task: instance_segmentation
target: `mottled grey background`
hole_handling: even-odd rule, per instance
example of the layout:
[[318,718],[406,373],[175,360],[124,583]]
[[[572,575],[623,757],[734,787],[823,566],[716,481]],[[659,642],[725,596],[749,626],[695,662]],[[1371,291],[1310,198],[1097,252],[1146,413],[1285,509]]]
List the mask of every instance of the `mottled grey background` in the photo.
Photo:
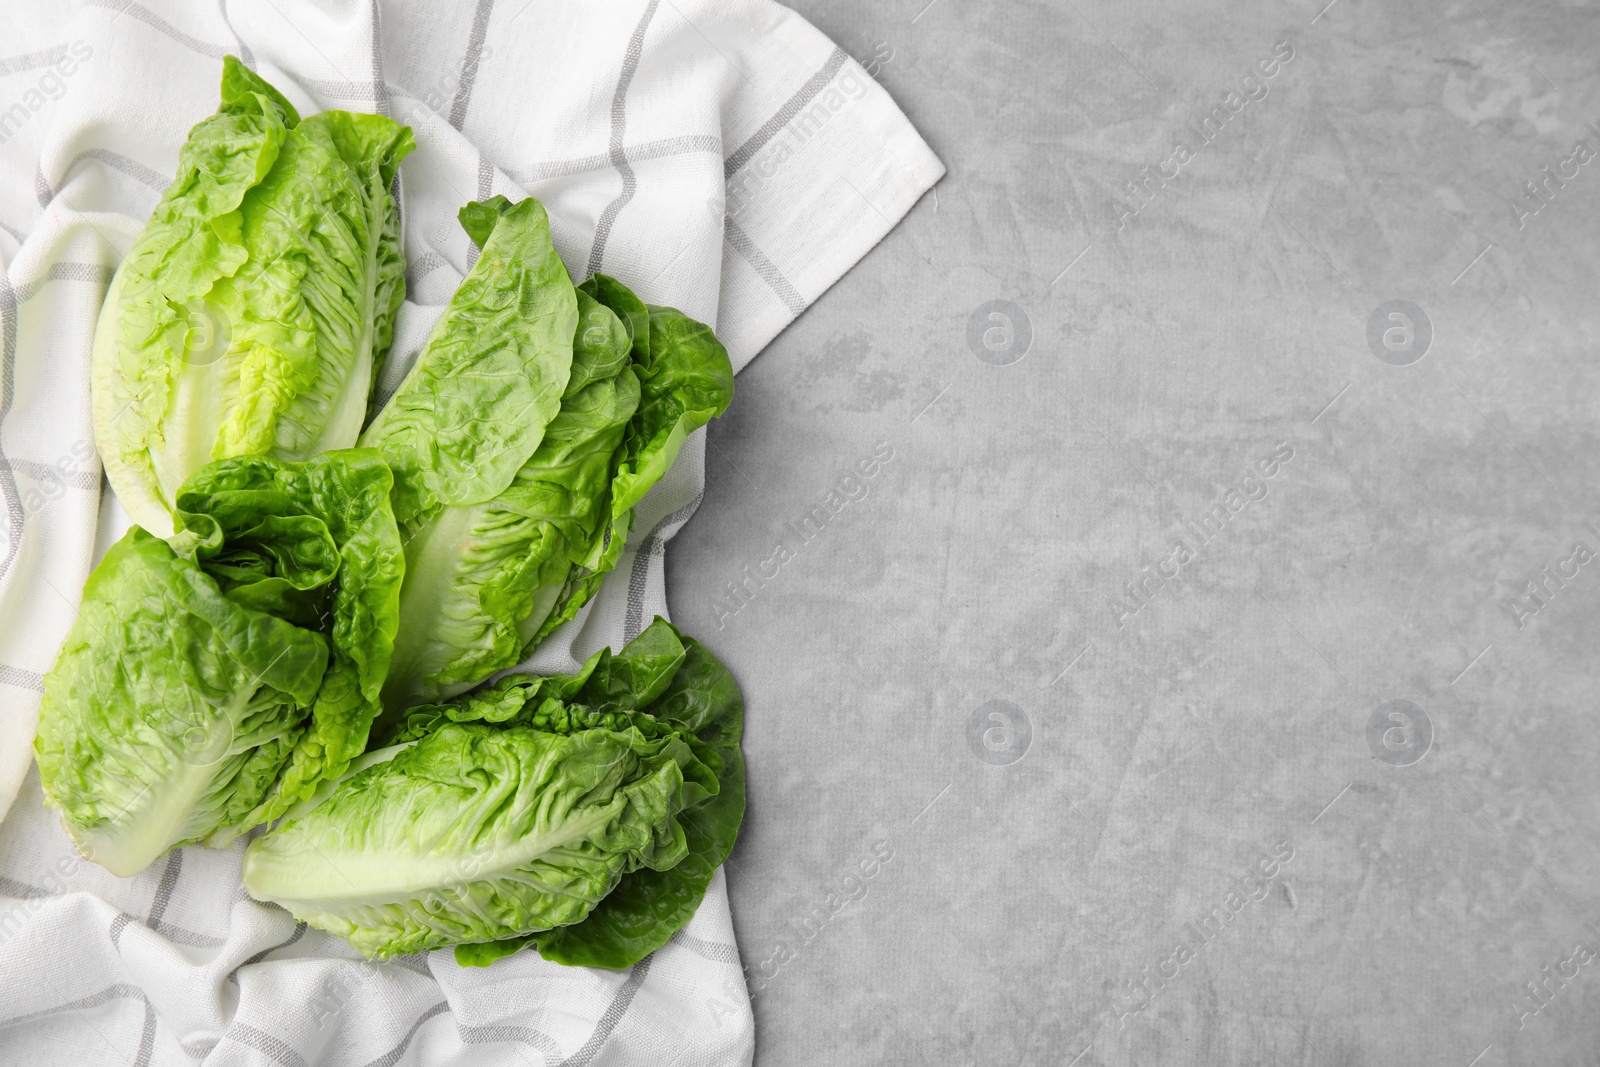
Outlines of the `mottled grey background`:
[[[1600,22],[1591,3],[1159,3],[798,0],[797,7],[877,74],[948,165],[949,175],[879,247],[742,374],[734,407],[712,430],[706,505],[674,543],[668,583],[675,617],[735,667],[749,702],[750,817],[728,872],[758,1023],[758,1064],[1589,1064],[1600,1054],[1600,965],[1575,950],[1600,947],[1600,757],[1591,660],[1600,622],[1600,520],[1596,338],[1600,161],[1571,163],[1578,140],[1600,153]],[[1125,184],[1162,160],[1282,40],[1295,54],[1170,184],[1134,201]],[[894,452],[857,494],[732,612],[725,593],[882,441]],[[1420,306],[1433,330],[1424,358],[1380,360],[1368,344],[1368,317],[1394,299]],[[973,352],[968,319],[993,299],[1022,308],[1032,345],[1015,363],[1000,322]],[[1404,735],[1368,722],[1391,699],[1420,706],[1434,736],[1421,760]],[[1135,614],[1118,609],[1127,585],[1172,558],[1181,538],[1194,555]],[[1190,527],[1232,488],[1245,504],[1207,544]],[[1525,188],[1548,168],[1578,172],[1535,214]],[[1577,576],[1515,610],[1509,601],[1546,567]],[[1216,906],[1232,917],[1208,941],[1188,925]],[[1285,442],[1294,454],[1262,480],[1257,464]],[[1293,856],[1245,883],[1274,847]],[[1523,984],[1545,981],[1541,1012]]]

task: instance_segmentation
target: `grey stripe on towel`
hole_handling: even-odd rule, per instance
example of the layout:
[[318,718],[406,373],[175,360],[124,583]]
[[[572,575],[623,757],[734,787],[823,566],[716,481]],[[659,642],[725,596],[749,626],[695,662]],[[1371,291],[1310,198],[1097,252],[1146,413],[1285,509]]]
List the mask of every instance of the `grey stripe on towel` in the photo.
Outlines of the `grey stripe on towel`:
[[627,93],[642,56],[643,42],[660,0],[650,0],[629,40],[623,64],[613,96],[611,111],[610,157],[622,180],[622,191],[604,210],[598,223],[587,270],[590,275],[599,272],[612,227],[617,216],[636,193],[636,180],[624,149]]
[[761,127],[727,158],[725,165],[725,177],[730,179],[774,137],[798,116],[800,112],[810,104],[834,78],[848,57],[842,49],[835,47],[823,66],[786,101]]
[[655,560],[663,556],[661,532],[668,526],[685,522],[691,517],[703,499],[704,493],[703,487],[689,503],[659,521],[639,546],[629,580],[628,602],[624,622],[624,642],[630,641],[637,637],[644,627],[642,612],[649,571]]

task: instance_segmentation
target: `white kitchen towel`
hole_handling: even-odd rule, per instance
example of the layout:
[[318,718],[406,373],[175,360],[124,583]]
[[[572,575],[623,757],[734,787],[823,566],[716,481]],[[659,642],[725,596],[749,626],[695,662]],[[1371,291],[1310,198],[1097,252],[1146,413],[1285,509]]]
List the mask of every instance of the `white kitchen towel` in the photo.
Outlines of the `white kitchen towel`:
[[[308,113],[326,107],[382,111],[414,126],[419,147],[401,169],[409,291],[385,388],[392,388],[475,255],[454,217],[463,202],[497,193],[543,199],[572,274],[613,273],[645,297],[715,323],[739,368],[875,244],[942,174],[942,167],[893,103],[856,62],[792,12],[763,0],[482,0],[380,7],[366,0],[82,0],[78,5],[8,2],[0,68],[0,621],[0,814],[0,962],[0,1063],[146,1064],[739,1063],[752,1058],[753,1024],[720,873],[694,921],[665,948],[626,973],[564,968],[525,952],[482,970],[457,968],[449,951],[369,965],[340,943],[246,897],[238,884],[239,852],[183,848],[127,880],[79,860],[41,798],[29,751],[43,678],[72,619],[90,565],[127,523],[102,485],[89,417],[88,344],[107,281],[167,182],[188,127],[215,109],[222,56],[236,53]],[[698,505],[704,482],[703,431],[644,504],[626,556],[587,616],[564,630],[533,666],[559,669],[599,646],[624,643],[666,607],[662,547]]]

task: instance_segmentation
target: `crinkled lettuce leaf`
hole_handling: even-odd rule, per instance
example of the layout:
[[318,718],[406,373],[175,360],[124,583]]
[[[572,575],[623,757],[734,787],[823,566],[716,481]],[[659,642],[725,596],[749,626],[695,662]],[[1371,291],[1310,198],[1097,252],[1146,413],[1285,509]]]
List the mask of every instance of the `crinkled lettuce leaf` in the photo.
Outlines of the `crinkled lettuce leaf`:
[[319,803],[254,841],[244,856],[243,882],[253,897],[276,902],[307,923],[336,934],[369,957],[381,957],[565,926],[583,920],[626,874],[681,863],[690,847],[677,813],[702,796],[705,773],[691,747],[671,732],[652,739],[636,728],[590,727],[561,732],[525,726],[505,728],[474,724],[449,724],[350,777]]
[[[581,922],[535,936],[538,953],[556,963],[619,969],[631,966],[663,945],[692,919],[715,873],[732,851],[745,811],[745,767],[740,745],[743,727],[743,696],[729,671],[699,642],[684,636],[685,659],[663,693],[646,710],[656,722],[676,729],[718,781],[719,789],[679,817],[688,841],[687,855],[670,869],[640,869],[629,875]],[[458,963],[471,964],[473,954],[457,952]]]
[[393,652],[406,559],[390,501],[393,477],[376,450],[352,449],[329,453],[303,464],[282,463],[263,456],[247,456],[213,464],[196,473],[178,496],[176,547],[193,543],[195,554],[230,599],[329,635],[332,652],[306,726],[268,796],[243,821],[223,826],[208,843],[223,844],[251,826],[274,819],[326,779],[337,778],[367,746],[369,730],[381,708],[380,695]]
[[354,444],[364,420],[376,366],[387,348],[404,287],[397,210],[389,192],[400,162],[413,146],[410,130],[382,116],[329,111],[302,120],[282,95],[232,57],[225,57],[219,111],[194,127],[180,153],[178,171],[113,279],[97,327],[90,370],[96,438],[109,480],[133,521],[162,537],[172,532],[175,495],[188,476],[212,460],[255,452],[293,461]]
[[468,205],[460,211],[464,228],[484,236],[480,256],[452,297],[409,373],[360,439],[363,446],[379,449],[395,474],[395,515],[408,534],[444,507],[486,501],[507,487],[538,445],[559,409],[570,376],[578,314],[575,290],[554,247],[545,209],[531,197],[513,205],[502,196]]
[[622,447],[608,496],[609,521],[597,528],[580,560],[567,573],[549,611],[536,628],[525,622],[524,631],[532,634],[527,651],[562,624],[576,617],[620,559],[633,523],[635,506],[671,467],[688,435],[725,411],[733,396],[733,371],[727,353],[710,328],[673,308],[644,305],[617,280],[598,275],[584,283],[585,289],[627,321],[638,324],[641,309],[647,309],[647,329],[635,329],[633,351],[642,396]]
[[245,858],[244,882],[253,896],[281,904],[307,923],[340,935],[369,957],[454,945],[462,965],[483,965],[533,943],[546,958],[573,965],[625,968],[661,946],[692,917],[712,876],[732,847],[745,809],[741,698],[732,676],[705,648],[659,618],[620,653],[605,648],[571,675],[510,676],[479,692],[410,710],[393,732],[340,782],[291,810],[283,824],[253,842]]
[[389,725],[408,707],[461,693],[499,670],[513,666],[558,625],[575,617],[620,558],[638,501],[669,469],[688,434],[723,411],[732,397],[732,364],[710,329],[671,308],[650,308],[617,279],[597,274],[574,291],[550,240],[547,218],[535,199],[514,204],[500,197],[462,208],[461,225],[484,249],[395,398],[362,437],[362,443],[381,449],[396,472],[396,513],[407,536],[408,575],[403,595],[397,662],[383,693]]
[[496,683],[446,702],[411,707],[384,740],[386,746],[417,740],[450,723],[481,722],[502,725],[532,725],[572,715],[583,717],[586,725],[613,724],[621,720],[607,716],[626,716],[655,702],[673,682],[688,654],[682,637],[671,624],[659,618],[618,654],[606,647],[593,654],[575,673],[549,675],[509,674]]
[[[420,699],[453,694],[518,661],[526,638],[523,621],[534,613],[540,591],[557,589],[601,518],[613,457],[638,399],[637,379],[626,365],[619,374],[592,382],[566,399],[534,454],[505,489],[487,502],[445,508],[421,528],[409,544],[412,579],[403,602],[402,644],[406,651],[390,680],[386,703],[397,708]],[[586,356],[581,341],[575,348],[575,369]]]
[[220,461],[199,470],[177,496],[179,528],[169,543],[135,526],[109,552],[87,581],[80,611],[46,681],[35,748],[47,804],[60,810],[67,829],[84,855],[122,877],[138,872],[172,847],[203,839],[226,840],[271,817],[327,777],[335,777],[364,749],[392,645],[404,558],[389,502],[390,475],[375,452],[350,449],[294,465],[257,455]]
[[381,451],[396,473],[395,504],[407,537],[408,576],[402,595],[399,649],[384,701],[395,712],[418,701],[456,692],[515,662],[523,640],[516,626],[530,611],[535,588],[560,574],[593,525],[594,500],[610,479],[611,457],[638,403],[638,384],[629,364],[627,332],[608,309],[575,291],[554,247],[545,210],[532,198],[514,205],[500,197],[462,209],[462,226],[483,243],[481,253],[404,382],[361,440]]
[[572,675],[511,675],[482,690],[444,703],[412,708],[389,741],[404,746],[461,723],[479,723],[503,729],[566,732],[587,728],[621,729],[627,723],[648,737],[679,736],[689,745],[707,776],[702,799],[686,807],[678,818],[686,833],[687,853],[668,869],[640,869],[621,878],[617,885],[582,921],[546,931],[457,946],[455,959],[462,965],[481,966],[533,944],[546,959],[566,964],[626,968],[660,947],[692,918],[712,877],[734,846],[745,808],[744,765],[740,744],[743,724],[743,699],[731,673],[702,645],[659,617],[619,653],[603,648]]

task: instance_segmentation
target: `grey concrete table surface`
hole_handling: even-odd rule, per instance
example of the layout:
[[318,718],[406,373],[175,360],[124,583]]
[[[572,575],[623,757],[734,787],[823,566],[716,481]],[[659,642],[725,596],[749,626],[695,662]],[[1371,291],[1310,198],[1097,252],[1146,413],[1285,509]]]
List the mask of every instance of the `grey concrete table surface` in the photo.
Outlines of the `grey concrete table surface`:
[[1600,1062],[1600,790],[1593,655],[1600,628],[1600,361],[1596,360],[1600,198],[1600,17],[1579,3],[1285,4],[801,0],[797,8],[870,66],[945,161],[950,174],[882,244],[741,375],[733,409],[711,429],[706,504],[672,546],[668,585],[675,617],[735,667],[748,701],[749,817],[728,876],[758,1027],[757,1064],[1588,1064]]

